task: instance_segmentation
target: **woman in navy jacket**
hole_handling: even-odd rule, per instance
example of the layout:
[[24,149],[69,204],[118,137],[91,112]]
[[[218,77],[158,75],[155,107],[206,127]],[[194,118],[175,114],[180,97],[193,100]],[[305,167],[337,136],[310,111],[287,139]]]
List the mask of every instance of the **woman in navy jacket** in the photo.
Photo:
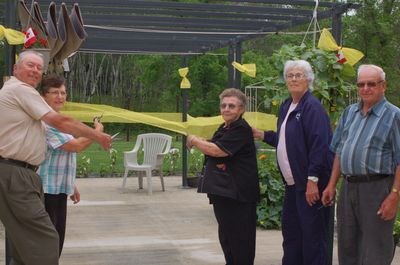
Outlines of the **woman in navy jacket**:
[[284,69],[284,76],[290,97],[284,101],[279,110],[277,125],[278,131],[263,131],[253,128],[253,136],[277,148],[277,162],[285,184],[285,194],[282,217],[283,248],[284,252],[282,265],[326,265],[328,249],[328,231],[329,209],[322,206],[320,199],[321,194],[328,182],[332,164],[333,155],[329,150],[329,145],[332,137],[332,133],[329,118],[322,105],[310,92],[314,79],[314,75],[310,64],[302,59],[294,61],[286,61]]

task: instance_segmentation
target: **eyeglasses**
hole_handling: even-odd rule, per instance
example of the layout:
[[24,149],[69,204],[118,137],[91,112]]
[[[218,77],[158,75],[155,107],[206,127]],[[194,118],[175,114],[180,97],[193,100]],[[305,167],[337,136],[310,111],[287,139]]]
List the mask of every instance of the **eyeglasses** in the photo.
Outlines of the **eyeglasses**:
[[42,65],[33,63],[33,62],[28,61],[25,65],[29,67],[27,68],[35,68],[39,71],[42,71],[43,70],[42,67],[43,69]]
[[358,82],[357,85],[358,88],[364,88],[365,86],[365,85],[369,88],[374,88],[379,84],[385,81],[383,80],[381,80],[377,82],[372,81],[368,82]]
[[57,96],[59,95],[63,97],[67,96],[67,93],[63,91],[50,91],[45,94],[51,94],[53,96]]
[[286,79],[291,79],[289,80],[293,79],[300,80],[304,78],[305,76],[304,74],[300,73],[293,74],[291,73],[292,74],[287,74],[286,77]]
[[242,105],[236,105],[231,103],[227,104],[226,103],[222,103],[221,105],[220,103],[220,107],[221,109],[225,109],[227,106],[229,110],[230,108],[231,110],[236,108]]

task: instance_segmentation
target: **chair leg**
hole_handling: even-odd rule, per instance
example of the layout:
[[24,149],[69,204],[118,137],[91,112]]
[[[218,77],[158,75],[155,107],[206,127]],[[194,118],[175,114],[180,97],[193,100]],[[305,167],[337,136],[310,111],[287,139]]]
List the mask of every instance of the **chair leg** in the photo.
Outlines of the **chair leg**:
[[160,179],[161,181],[162,191],[165,191],[164,181],[163,176],[162,170],[160,170]]
[[122,188],[125,188],[126,184],[126,183],[128,172],[130,170],[126,169],[124,175],[123,179]]
[[148,186],[148,195],[152,195],[152,171],[150,170],[146,170],[147,188]]
[[142,176],[143,172],[141,171],[139,171],[138,174],[138,181],[139,189],[143,189],[143,174]]

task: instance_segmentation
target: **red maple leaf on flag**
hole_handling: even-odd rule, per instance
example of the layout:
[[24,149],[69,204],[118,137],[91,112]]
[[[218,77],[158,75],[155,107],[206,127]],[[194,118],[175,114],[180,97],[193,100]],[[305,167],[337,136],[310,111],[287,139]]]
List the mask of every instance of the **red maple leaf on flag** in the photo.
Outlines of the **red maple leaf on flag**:
[[25,33],[24,47],[27,48],[28,48],[34,44],[37,40],[36,36],[32,28],[30,26]]
[[25,34],[24,44],[24,48],[26,49],[31,48],[47,48],[48,46],[47,40],[44,38],[39,38],[37,31],[31,27],[27,27],[29,28],[25,31],[21,31]]
[[347,62],[347,60],[344,55],[342,50],[341,49],[337,52],[336,56],[338,60],[337,61],[338,63],[343,64]]

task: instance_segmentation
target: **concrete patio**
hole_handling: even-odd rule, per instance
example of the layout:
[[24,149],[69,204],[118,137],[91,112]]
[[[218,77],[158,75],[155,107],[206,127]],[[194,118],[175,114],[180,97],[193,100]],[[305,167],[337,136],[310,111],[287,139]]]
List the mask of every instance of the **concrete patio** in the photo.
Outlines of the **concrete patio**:
[[[146,190],[137,190],[137,178],[128,178],[127,189],[121,189],[122,178],[100,178],[78,179],[77,183],[81,193],[81,202],[76,205],[68,205],[68,221],[65,245],[60,262],[61,265],[151,265],[159,264],[170,265],[187,265],[224,264],[224,260],[217,236],[217,226],[212,210],[205,195],[196,193],[196,189],[185,189],[181,187],[181,177],[165,177],[166,191],[162,193],[160,182],[157,178],[153,178],[153,196],[148,196]],[[281,231],[273,231],[257,230],[257,249],[255,265],[276,265],[281,264]],[[0,243],[0,264],[5,264],[4,244]],[[393,264],[400,264],[400,251],[399,248]],[[0,227],[0,241],[4,243],[4,230]],[[336,251],[335,247],[333,264],[337,265]]]

